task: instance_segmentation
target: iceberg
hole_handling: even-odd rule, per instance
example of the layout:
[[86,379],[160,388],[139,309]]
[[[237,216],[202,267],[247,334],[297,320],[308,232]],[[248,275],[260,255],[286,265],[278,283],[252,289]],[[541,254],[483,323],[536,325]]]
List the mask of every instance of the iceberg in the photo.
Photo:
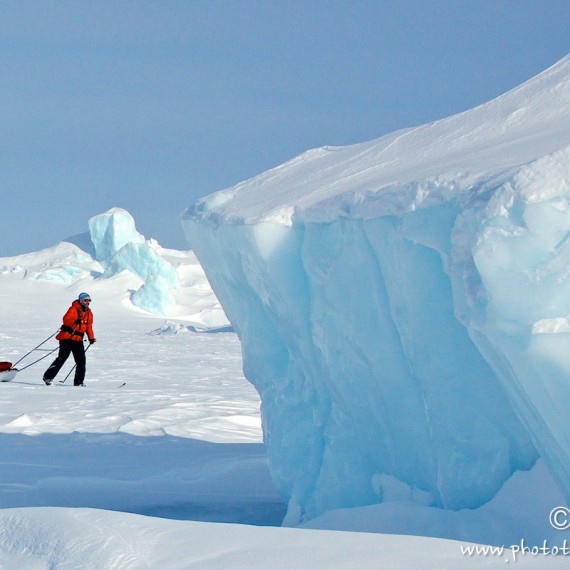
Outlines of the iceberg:
[[131,242],[126,244],[107,262],[103,277],[111,277],[127,269],[142,279],[146,279],[153,275],[157,275],[164,279],[170,288],[175,288],[179,285],[176,271],[172,265],[161,257],[153,248],[146,244],[139,244]]
[[141,279],[143,283],[131,296],[131,300],[134,305],[151,313],[162,315],[168,314],[170,309],[176,305],[173,290],[179,286],[176,269],[159,254],[160,246],[153,240],[148,240],[136,230],[135,221],[129,212],[120,208],[112,208],[106,212],[90,218],[88,222],[91,241],[93,245],[96,258],[104,268],[101,278],[110,278],[125,271]]
[[289,502],[286,524],[300,524],[330,510],[398,500],[447,509],[476,508],[490,501],[515,471],[529,469],[541,456],[566,497],[570,501],[570,198],[570,59],[569,55],[548,70],[489,103],[445,119],[352,146],[316,148],[254,178],[200,200],[182,215],[185,233],[242,344],[245,374],[261,395],[263,426],[272,477]]
[[134,220],[130,213],[120,208],[113,208],[89,219],[90,240],[93,244],[97,260],[106,268],[102,277],[111,277],[127,269],[145,281],[150,275],[160,275],[175,289],[178,284],[175,268],[158,254],[160,247],[154,240],[147,240],[136,229]]
[[134,220],[130,213],[120,208],[113,208],[88,220],[89,232],[72,236],[54,246],[37,252],[11,257],[0,257],[0,276],[16,280],[48,282],[55,287],[59,286],[76,296],[80,291],[113,291],[127,307],[157,315],[180,319],[194,330],[211,332],[231,329],[220,303],[215,296],[193,251],[180,251],[163,248],[153,239],[147,239],[137,231]]
[[90,235],[95,251],[95,256],[97,260],[104,262],[111,260],[123,247],[129,244],[144,244],[146,240],[136,229],[135,222],[130,213],[123,209],[115,207],[102,214],[100,214],[89,219],[88,224]]
[[169,284],[167,280],[159,274],[150,274],[140,288],[132,294],[131,300],[133,304],[152,313],[166,315],[171,307],[173,307],[176,303]]

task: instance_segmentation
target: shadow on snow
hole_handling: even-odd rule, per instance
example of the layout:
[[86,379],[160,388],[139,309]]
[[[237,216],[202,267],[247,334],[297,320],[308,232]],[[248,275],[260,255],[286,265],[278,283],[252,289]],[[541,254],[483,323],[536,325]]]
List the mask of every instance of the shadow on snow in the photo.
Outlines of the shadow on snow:
[[214,443],[170,436],[140,437],[122,433],[101,434],[75,433],[62,435],[44,434],[33,436],[17,434],[0,434],[0,508],[41,506],[88,507],[175,519],[277,526],[281,524],[286,508],[269,475],[264,444]]

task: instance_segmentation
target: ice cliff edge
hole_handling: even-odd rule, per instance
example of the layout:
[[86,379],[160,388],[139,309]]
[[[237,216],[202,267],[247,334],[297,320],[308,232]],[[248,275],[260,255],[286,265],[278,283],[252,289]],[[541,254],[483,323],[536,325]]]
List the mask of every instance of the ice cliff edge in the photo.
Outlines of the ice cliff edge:
[[349,147],[315,149],[257,177],[203,199],[185,213],[183,223],[188,239],[243,344],[245,374],[261,394],[264,428],[273,478],[290,500],[288,520],[293,523],[335,508],[404,499],[450,509],[479,506],[489,500],[516,469],[529,468],[540,454],[570,502],[570,59],[569,55],[552,68],[493,101],[453,117]]

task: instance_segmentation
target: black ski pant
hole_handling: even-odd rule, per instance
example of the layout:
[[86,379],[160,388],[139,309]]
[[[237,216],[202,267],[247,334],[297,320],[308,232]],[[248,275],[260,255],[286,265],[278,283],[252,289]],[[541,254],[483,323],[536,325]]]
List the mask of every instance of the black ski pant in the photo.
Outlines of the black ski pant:
[[53,380],[71,353],[73,354],[76,365],[74,380],[74,385],[81,385],[84,381],[86,369],[86,359],[84,347],[82,341],[66,340],[60,340],[59,352],[57,357],[46,371],[43,377],[44,379]]

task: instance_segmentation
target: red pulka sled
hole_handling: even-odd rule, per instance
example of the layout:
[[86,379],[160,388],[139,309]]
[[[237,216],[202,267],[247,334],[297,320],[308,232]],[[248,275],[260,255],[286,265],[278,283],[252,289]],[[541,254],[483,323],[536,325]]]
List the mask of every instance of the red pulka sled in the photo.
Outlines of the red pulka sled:
[[12,380],[16,375],[19,369],[14,368],[11,362],[4,361],[0,361],[0,382],[8,382]]

